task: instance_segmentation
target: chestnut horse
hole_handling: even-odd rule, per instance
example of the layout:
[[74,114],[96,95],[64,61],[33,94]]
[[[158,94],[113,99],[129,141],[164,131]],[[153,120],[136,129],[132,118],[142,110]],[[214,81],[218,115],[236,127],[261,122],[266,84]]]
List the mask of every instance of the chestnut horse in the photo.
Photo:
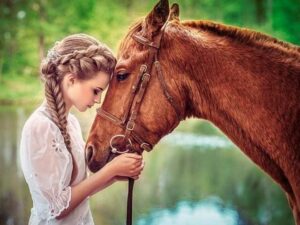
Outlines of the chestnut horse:
[[[183,120],[189,117],[195,117],[209,120],[223,131],[236,145],[279,184],[286,193],[297,224],[300,225],[300,59],[300,48],[257,32],[206,21],[179,21],[179,7],[175,3],[170,10],[168,0],[161,0],[145,18],[132,26],[120,46],[118,54],[118,62],[106,96],[92,127],[87,141],[86,156],[90,170],[95,171],[101,168],[110,159],[110,149],[129,147],[137,151],[150,150],[162,137],[170,132]],[[144,86],[144,80],[150,81]],[[121,133],[125,136],[114,136]]]

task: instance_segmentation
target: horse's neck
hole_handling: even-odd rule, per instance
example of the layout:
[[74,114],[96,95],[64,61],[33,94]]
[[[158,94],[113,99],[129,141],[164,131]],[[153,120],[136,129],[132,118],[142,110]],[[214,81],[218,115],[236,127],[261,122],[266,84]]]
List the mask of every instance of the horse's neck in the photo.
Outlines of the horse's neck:
[[[215,48],[198,49],[200,55],[191,67],[189,85],[191,88],[189,99],[193,106],[188,113],[189,115],[207,119],[211,121],[216,125],[235,141],[240,147],[249,145],[249,142],[257,142],[252,144],[259,145],[263,148],[269,148],[263,143],[273,143],[274,145],[286,142],[285,138],[293,134],[290,134],[289,126],[294,123],[299,123],[299,119],[294,118],[294,120],[285,116],[288,112],[292,117],[296,117],[300,110],[297,98],[300,96],[299,87],[299,78],[290,73],[287,66],[274,62],[271,55],[264,54],[261,50],[248,47],[241,48],[241,44],[234,43],[231,45],[225,44],[221,44],[215,43]],[[281,134],[283,131],[289,133],[286,135]],[[280,139],[277,135],[281,135]]]

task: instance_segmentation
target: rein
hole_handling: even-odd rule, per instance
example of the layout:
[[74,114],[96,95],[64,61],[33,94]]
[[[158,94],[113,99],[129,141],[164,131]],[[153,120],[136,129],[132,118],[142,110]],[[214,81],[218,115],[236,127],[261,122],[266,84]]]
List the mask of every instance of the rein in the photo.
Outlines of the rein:
[[[137,116],[142,103],[142,101],[151,78],[151,73],[153,66],[156,70],[156,73],[158,77],[160,85],[166,98],[171,105],[173,107],[179,121],[182,117],[180,108],[171,95],[166,84],[158,57],[162,39],[167,22],[165,23],[155,41],[151,41],[144,37],[136,34],[132,34],[132,38],[139,43],[148,47],[149,47],[149,56],[146,63],[141,65],[139,73],[136,80],[131,88],[129,103],[122,118],[121,119],[108,112],[101,108],[97,109],[97,114],[103,118],[122,128],[126,132],[123,134],[118,134],[113,136],[110,141],[110,146],[111,150],[108,161],[112,158],[113,155],[126,153],[127,152],[135,152],[141,155],[144,150],[151,151],[154,146],[139,135],[141,133],[147,133],[146,129],[136,123]],[[127,216],[126,225],[132,225],[132,200],[134,181],[132,178],[128,178]],[[122,139],[121,147],[126,150],[120,151],[113,143],[118,139]],[[139,148],[134,148],[132,141],[138,144]]]

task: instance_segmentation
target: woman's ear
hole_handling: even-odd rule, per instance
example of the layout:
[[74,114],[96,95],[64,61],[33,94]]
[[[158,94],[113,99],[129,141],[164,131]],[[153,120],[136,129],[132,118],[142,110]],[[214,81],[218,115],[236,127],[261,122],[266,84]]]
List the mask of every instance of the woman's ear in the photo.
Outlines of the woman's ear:
[[67,87],[68,87],[74,84],[77,80],[77,79],[74,74],[70,73],[69,73],[65,75],[64,79],[66,83]]

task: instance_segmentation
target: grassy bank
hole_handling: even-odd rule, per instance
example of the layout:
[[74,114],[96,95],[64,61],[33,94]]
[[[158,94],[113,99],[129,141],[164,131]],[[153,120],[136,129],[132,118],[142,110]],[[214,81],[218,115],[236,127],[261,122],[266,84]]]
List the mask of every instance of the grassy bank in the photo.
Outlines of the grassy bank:
[[42,83],[38,77],[29,76],[23,77],[25,76],[10,76],[9,78],[4,76],[1,80],[0,85],[0,104],[2,105],[29,104],[35,103],[41,101],[43,97],[43,92]]

